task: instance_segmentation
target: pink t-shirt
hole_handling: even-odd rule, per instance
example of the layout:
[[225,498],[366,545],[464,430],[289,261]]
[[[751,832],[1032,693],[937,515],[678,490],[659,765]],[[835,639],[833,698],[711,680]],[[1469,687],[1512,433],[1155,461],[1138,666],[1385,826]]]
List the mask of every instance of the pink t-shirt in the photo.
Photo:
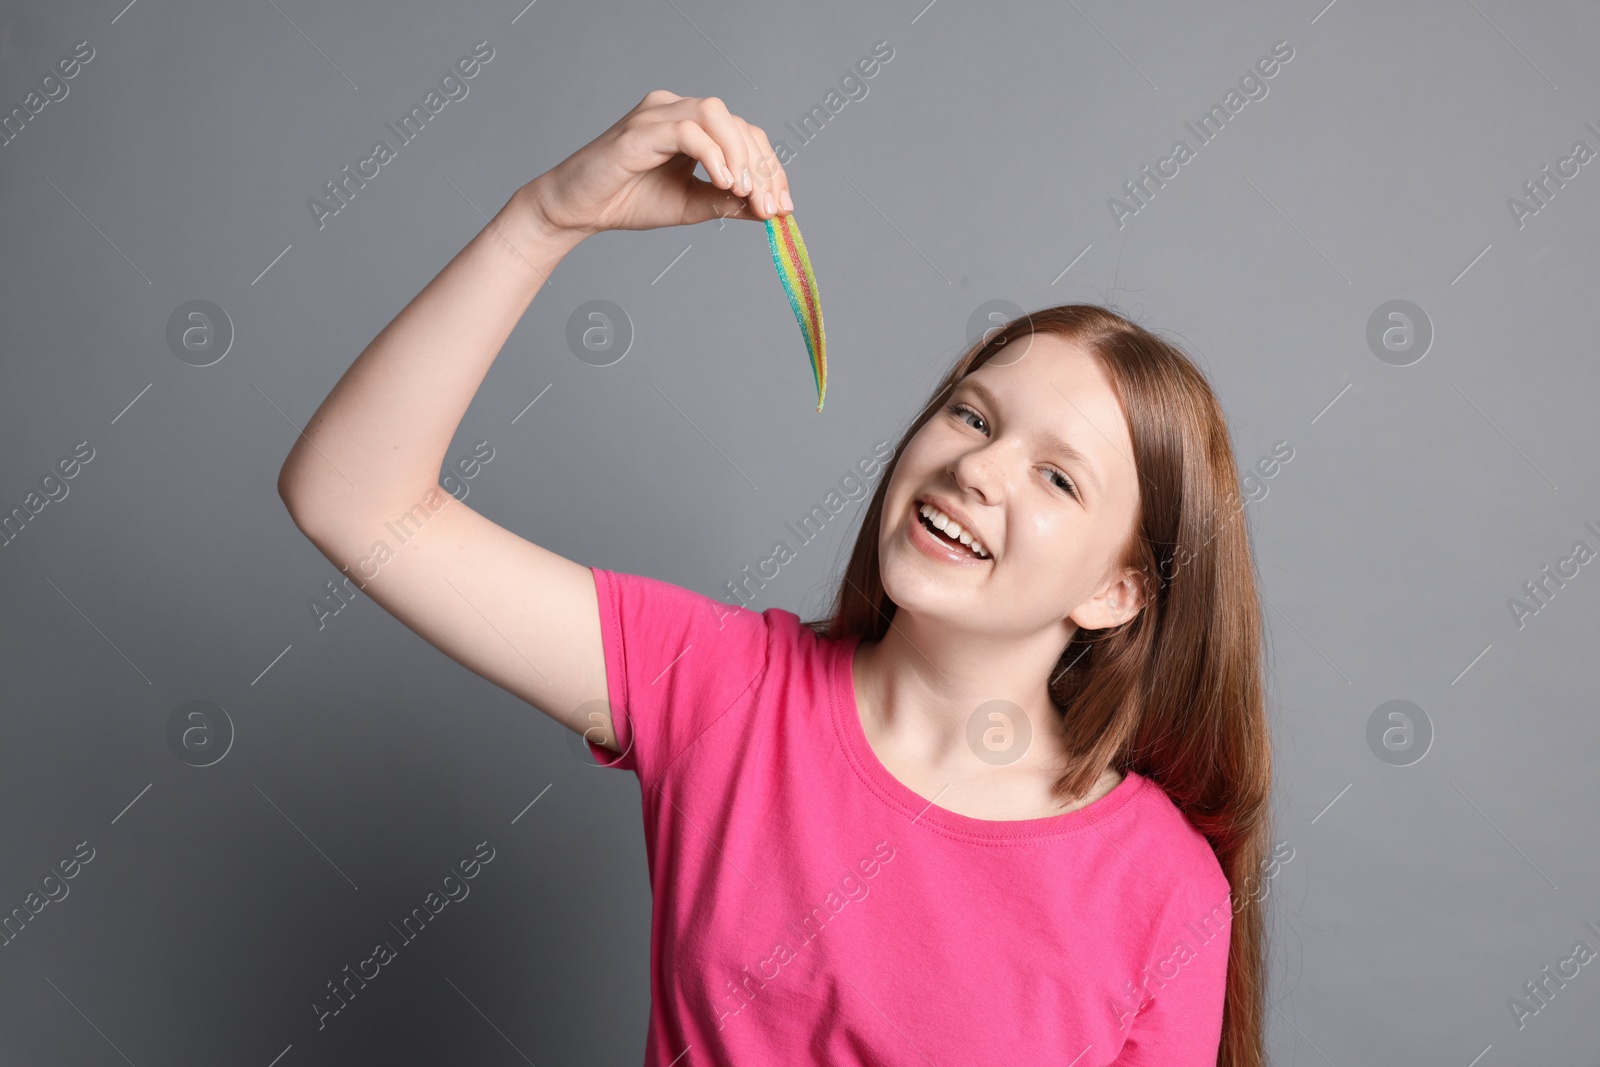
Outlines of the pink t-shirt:
[[860,639],[825,640],[779,607],[755,613],[649,577],[594,568],[609,692],[621,755],[590,743],[593,759],[638,775],[653,896],[647,1067],[798,1064],[1126,1067],[1215,1067],[1232,913],[1227,882],[1209,844],[1154,782],[1131,771],[1112,792],[1084,808],[1052,817],[1005,821],[980,820],[933,805],[888,773],[865,739],[855,700],[851,655]]

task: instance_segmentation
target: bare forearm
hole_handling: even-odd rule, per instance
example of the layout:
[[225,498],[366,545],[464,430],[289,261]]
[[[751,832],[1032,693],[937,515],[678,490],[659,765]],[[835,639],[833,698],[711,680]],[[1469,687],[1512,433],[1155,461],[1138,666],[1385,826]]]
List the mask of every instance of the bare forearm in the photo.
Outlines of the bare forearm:
[[518,190],[494,218],[407,305],[362,351],[317,409],[284,462],[278,491],[301,526],[337,522],[340,515],[356,518],[411,504],[436,483],[449,443],[499,351],[549,275],[581,237],[547,228],[529,202],[531,184]]

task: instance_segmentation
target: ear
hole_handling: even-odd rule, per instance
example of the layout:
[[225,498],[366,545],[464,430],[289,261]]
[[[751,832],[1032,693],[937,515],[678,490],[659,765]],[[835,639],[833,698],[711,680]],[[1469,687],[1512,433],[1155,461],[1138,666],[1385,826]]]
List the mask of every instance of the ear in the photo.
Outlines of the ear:
[[1137,568],[1126,567],[1119,576],[1109,581],[1095,595],[1078,606],[1067,618],[1081,629],[1103,629],[1116,626],[1133,618],[1144,607],[1144,590]]

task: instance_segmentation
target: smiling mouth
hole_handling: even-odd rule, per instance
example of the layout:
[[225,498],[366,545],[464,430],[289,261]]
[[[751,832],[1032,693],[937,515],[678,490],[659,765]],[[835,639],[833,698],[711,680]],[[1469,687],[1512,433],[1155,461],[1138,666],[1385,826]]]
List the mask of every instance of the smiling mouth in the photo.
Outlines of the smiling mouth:
[[963,553],[975,560],[987,559],[988,557],[979,556],[967,545],[955,538],[950,537],[931,522],[921,511],[921,504],[915,502],[913,515],[915,519],[939,542]]

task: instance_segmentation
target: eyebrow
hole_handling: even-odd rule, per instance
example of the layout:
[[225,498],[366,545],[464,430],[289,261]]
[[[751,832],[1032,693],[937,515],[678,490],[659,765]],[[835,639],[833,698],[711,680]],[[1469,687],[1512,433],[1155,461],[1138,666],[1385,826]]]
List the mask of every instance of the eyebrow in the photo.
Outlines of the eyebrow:
[[[1079,466],[1098,494],[1103,493],[1103,487],[1092,462],[1088,456],[1054,431],[1046,430],[1040,435],[1045,444],[1053,451]],[[959,392],[964,388],[978,394],[992,407],[997,408],[1001,406],[995,394],[981,383],[968,376],[960,381],[953,392]]]

